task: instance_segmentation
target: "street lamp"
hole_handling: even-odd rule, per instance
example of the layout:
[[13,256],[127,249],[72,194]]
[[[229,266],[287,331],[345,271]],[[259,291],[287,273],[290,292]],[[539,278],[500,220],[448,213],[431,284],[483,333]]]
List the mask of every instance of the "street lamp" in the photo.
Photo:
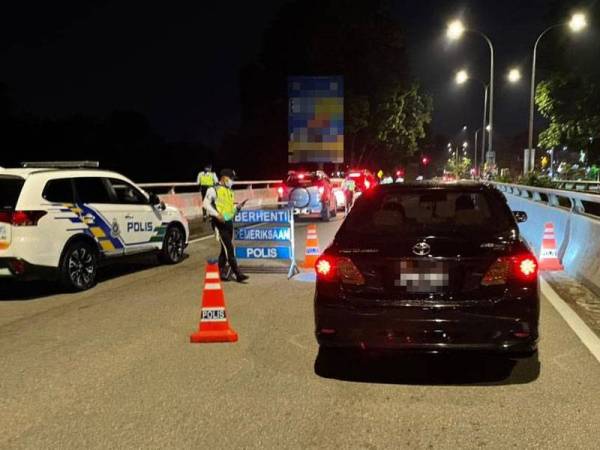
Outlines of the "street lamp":
[[461,38],[465,31],[464,25],[461,20],[456,19],[450,22],[447,27],[447,37],[452,40],[456,40]]
[[[536,76],[537,50],[539,44],[543,36],[544,36],[550,31],[561,26],[565,25],[565,22],[561,22],[547,27],[538,37],[535,42],[533,50],[530,92],[529,130],[528,135],[528,147],[531,151],[533,148],[533,133],[534,111],[535,90]],[[587,27],[587,21],[586,17],[583,13],[579,12],[573,14],[569,22],[566,22],[572,32],[578,33]]]
[[468,72],[465,70],[460,70],[456,73],[455,78],[455,80],[457,84],[461,85],[465,83],[469,78]]
[[508,78],[509,82],[514,84],[515,83],[519,82],[521,79],[521,73],[519,69],[517,68],[513,68],[509,70],[507,78]]
[[587,25],[587,20],[585,14],[584,14],[580,12],[572,15],[571,19],[568,24],[571,30],[576,33],[582,31]]
[[[461,20],[457,19],[448,23],[446,33],[449,40],[457,40],[461,38],[465,32],[471,32],[476,34],[483,38],[489,46],[490,54],[490,71],[489,94],[489,123],[493,125],[493,112],[494,90],[494,49],[491,41],[487,35],[477,30],[466,28]],[[490,129],[488,144],[488,153],[492,153],[492,134]]]
[[[466,81],[471,80],[475,81],[481,84],[484,90],[483,122],[482,127],[486,127],[485,126],[487,122],[488,102],[488,98],[489,86],[479,79],[475,78],[470,78],[467,71],[463,69],[464,70],[460,70],[456,73],[455,80],[457,84],[464,84]],[[486,137],[484,132],[481,144],[481,162],[483,165],[484,158]],[[478,172],[477,144],[475,143],[474,158],[474,168],[477,175]],[[465,125],[465,127],[463,127],[463,131],[467,130]]]

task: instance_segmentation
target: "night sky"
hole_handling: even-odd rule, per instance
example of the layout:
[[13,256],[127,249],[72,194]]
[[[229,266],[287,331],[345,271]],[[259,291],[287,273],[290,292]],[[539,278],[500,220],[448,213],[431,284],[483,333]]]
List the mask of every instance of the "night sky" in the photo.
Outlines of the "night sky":
[[[154,4],[131,2],[97,2],[94,6],[81,2],[44,2],[34,8],[29,2],[14,2],[4,6],[0,24],[0,57],[2,61],[0,80],[8,85],[10,93],[21,110],[44,116],[57,117],[79,112],[101,115],[116,109],[138,110],[147,115],[158,132],[170,141],[201,141],[216,145],[223,131],[239,124],[239,68],[257,57],[263,32],[285,0],[263,0],[254,2],[163,2]],[[488,82],[488,52],[482,40],[471,36],[450,46],[444,37],[444,25],[453,16],[462,15],[467,23],[489,35],[496,47],[496,131],[499,137],[511,137],[527,129],[529,63],[532,46],[537,34],[562,14],[581,6],[589,8],[596,5],[596,0],[581,4],[549,0],[457,1],[399,0],[394,3],[394,15],[404,24],[413,76],[434,99],[435,110],[432,132],[451,136],[464,124],[478,128],[481,122],[482,88],[474,82],[459,88],[453,84],[453,72],[464,65],[475,76]],[[561,43],[568,51],[567,60],[593,62],[600,52],[597,35],[591,30],[575,39],[558,30],[548,44]],[[523,79],[518,86],[509,86],[505,80],[506,69],[514,64],[523,70]],[[548,65],[540,60],[540,77]]]

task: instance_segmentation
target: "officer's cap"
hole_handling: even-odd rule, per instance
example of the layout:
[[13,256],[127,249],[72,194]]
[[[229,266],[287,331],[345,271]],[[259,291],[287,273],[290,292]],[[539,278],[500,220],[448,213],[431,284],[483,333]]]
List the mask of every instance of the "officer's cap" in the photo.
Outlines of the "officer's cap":
[[234,179],[236,179],[236,175],[235,171],[231,169],[226,168],[221,170],[220,175],[221,179],[223,177],[227,177],[233,180]]

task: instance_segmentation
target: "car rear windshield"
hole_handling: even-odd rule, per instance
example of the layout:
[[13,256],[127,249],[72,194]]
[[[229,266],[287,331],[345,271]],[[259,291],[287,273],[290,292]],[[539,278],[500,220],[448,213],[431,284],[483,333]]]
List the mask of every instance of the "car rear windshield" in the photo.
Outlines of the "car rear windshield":
[[361,198],[351,211],[342,228],[341,233],[354,233],[387,239],[401,238],[407,235],[451,235],[455,234],[468,235],[486,235],[506,232],[514,227],[514,221],[508,208],[502,201],[489,193],[443,189],[424,189],[390,192],[380,192],[366,198]]
[[24,180],[20,178],[10,177],[0,177],[0,210],[8,210],[6,209],[14,210],[20,194],[22,187],[24,183]]
[[297,175],[288,177],[286,181],[286,185],[290,187],[295,187],[310,186],[316,184],[319,178],[315,175],[307,174],[306,175],[298,176]]

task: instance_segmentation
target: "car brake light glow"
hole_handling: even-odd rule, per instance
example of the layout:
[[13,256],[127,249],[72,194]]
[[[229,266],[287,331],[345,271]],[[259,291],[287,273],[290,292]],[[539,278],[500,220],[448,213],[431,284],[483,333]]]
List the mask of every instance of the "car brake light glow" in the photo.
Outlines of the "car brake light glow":
[[302,180],[306,177],[305,176],[304,174],[298,174],[298,179]]
[[515,261],[516,275],[521,279],[527,281],[533,280],[537,278],[538,271],[538,267],[536,259],[531,255],[525,255],[516,258]]
[[532,281],[537,278],[538,270],[537,263],[533,255],[527,254],[510,257],[500,257],[492,264],[482,279],[481,284],[485,286],[502,285],[506,284],[511,276],[522,281]]
[[284,191],[283,187],[278,187],[277,190],[279,196],[282,196],[284,192]]
[[14,211],[11,215],[11,219],[10,223],[14,226],[37,226],[38,222],[43,216],[48,213],[45,211]]
[[366,180],[364,181],[365,189],[369,190],[371,186],[371,182],[368,180]]
[[321,275],[326,276],[330,273],[332,268],[331,263],[329,260],[322,258],[324,259],[319,259],[316,264],[316,269],[317,273]]
[[315,268],[317,274],[317,278],[322,281],[339,281],[343,284],[348,285],[356,285],[354,286],[364,285],[365,281],[363,276],[351,259],[346,257],[335,257],[327,255],[323,255],[316,261]]

